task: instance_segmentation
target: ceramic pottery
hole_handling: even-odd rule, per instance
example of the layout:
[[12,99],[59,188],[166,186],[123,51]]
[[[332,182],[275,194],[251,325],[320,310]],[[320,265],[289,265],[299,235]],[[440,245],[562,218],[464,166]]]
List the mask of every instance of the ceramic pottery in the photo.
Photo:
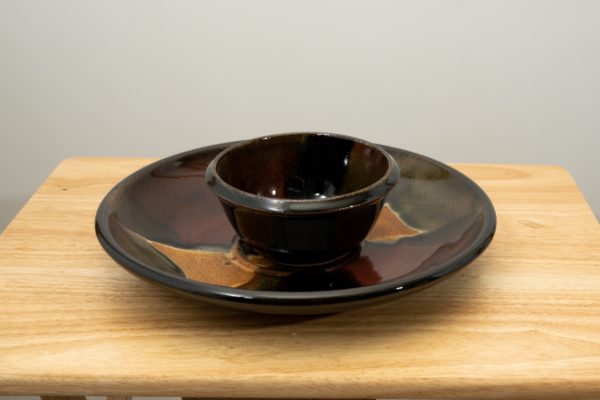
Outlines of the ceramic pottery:
[[[495,213],[489,198],[473,181],[449,166],[426,157],[396,148],[382,146],[394,159],[399,167],[398,181],[387,196],[375,223],[352,257],[346,257],[323,268],[288,270],[240,241],[217,197],[206,184],[205,177],[208,165],[220,153],[235,143],[226,143],[194,150],[161,160],[145,167],[126,178],[109,192],[100,205],[96,217],[96,230],[100,242],[109,255],[130,272],[158,286],[204,302],[258,312],[286,314],[314,314],[338,312],[398,298],[438,282],[470,263],[488,246],[494,234],[496,223]],[[329,185],[310,184],[304,186],[303,196],[314,196]],[[248,183],[259,193],[260,183]],[[386,169],[375,165],[373,169]]]
[[358,139],[340,135],[320,133],[293,133],[262,137],[232,146],[221,153],[209,164],[206,173],[206,181],[209,187],[218,197],[232,226],[245,246],[255,251],[277,265],[293,267],[323,267],[347,257],[356,257],[360,243],[364,240],[379,214],[386,196],[396,183],[399,175],[397,162],[380,147]]

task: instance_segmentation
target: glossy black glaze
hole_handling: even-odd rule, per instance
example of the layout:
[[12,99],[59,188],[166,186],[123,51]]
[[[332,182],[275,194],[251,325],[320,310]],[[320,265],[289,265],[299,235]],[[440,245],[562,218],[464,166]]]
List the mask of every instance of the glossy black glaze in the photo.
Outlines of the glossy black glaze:
[[279,264],[296,268],[321,268],[352,254],[368,234],[380,211],[384,201],[383,196],[376,201],[349,208],[321,213],[311,212],[300,214],[273,213],[263,213],[234,204],[222,202],[230,222],[242,240],[263,256]]
[[178,261],[153,247],[150,243],[162,243],[172,248],[205,258],[207,254],[216,255],[211,269],[228,277],[233,271],[228,259],[216,256],[228,254],[237,246],[236,237],[219,202],[204,183],[205,168],[216,155],[231,144],[222,144],[173,156],[148,166],[126,178],[107,195],[99,207],[96,219],[96,228],[99,240],[108,253],[129,271],[155,284],[201,301],[258,312],[289,314],[316,314],[342,311],[393,299],[438,282],[469,263],[485,249],[493,237],[496,221],[493,207],[484,192],[468,178],[444,164],[403,150],[385,147],[400,165],[400,183],[387,195],[387,206],[420,233],[385,242],[364,241],[356,258],[342,262],[328,270],[309,273],[274,274],[259,270],[241,283],[216,284],[202,276],[192,277]]
[[[209,165],[207,175],[216,175],[214,185],[221,184],[216,178],[220,177],[224,183],[249,195],[245,201],[253,200],[259,209],[281,210],[269,208],[271,198],[288,200],[301,200],[292,203],[301,204],[308,200],[316,205],[311,210],[320,211],[332,204],[332,197],[354,194],[358,191],[368,192],[373,190],[376,183],[391,183],[397,176],[390,177],[393,159],[389,158],[381,148],[361,140],[341,135],[318,133],[292,133],[268,136],[250,140],[228,148]],[[283,211],[295,211],[291,208]]]
[[378,215],[387,194],[397,182],[399,172],[395,160],[379,147],[358,139],[340,135],[319,133],[294,133],[262,137],[238,144],[223,151],[209,164],[206,174],[207,183],[219,198],[232,225],[242,241],[263,256],[278,264],[296,267],[321,267],[352,254],[367,235]]

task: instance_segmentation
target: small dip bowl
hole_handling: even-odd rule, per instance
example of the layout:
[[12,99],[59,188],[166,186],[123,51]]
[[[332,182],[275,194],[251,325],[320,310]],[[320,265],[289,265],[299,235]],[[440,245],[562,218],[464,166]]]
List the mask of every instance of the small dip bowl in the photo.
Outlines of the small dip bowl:
[[386,196],[399,179],[399,169],[395,160],[379,146],[352,137],[326,133],[291,133],[261,137],[233,145],[216,156],[206,169],[206,182],[219,199],[231,223],[242,243],[276,264],[291,267],[324,266],[355,254],[377,218]]

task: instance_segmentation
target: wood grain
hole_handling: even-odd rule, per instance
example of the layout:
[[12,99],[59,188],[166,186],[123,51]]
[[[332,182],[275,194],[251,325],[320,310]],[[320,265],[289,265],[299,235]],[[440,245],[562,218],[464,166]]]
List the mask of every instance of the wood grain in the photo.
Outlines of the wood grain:
[[[86,396],[41,396],[41,400],[86,400]],[[106,399],[109,400],[125,400],[121,398],[119,399]]]
[[384,305],[322,317],[265,316],[218,308],[175,297],[128,274],[106,255],[95,238],[93,220],[98,203],[111,187],[128,174],[153,160],[122,158],[79,158],[64,160],[0,237],[0,394],[189,396],[219,398],[383,398],[600,399],[600,231],[597,221],[568,172],[561,167],[529,165],[455,165],[478,182],[491,197],[498,213],[498,232],[492,244],[482,257],[451,279],[422,292]]

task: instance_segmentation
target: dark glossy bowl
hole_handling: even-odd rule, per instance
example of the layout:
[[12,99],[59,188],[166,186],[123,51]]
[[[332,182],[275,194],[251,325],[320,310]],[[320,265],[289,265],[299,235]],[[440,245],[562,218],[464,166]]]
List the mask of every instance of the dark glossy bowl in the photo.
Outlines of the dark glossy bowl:
[[386,196],[398,181],[399,171],[396,161],[380,147],[362,140],[340,135],[321,133],[292,133],[262,137],[235,145],[220,153],[206,168],[206,182],[219,199],[232,225],[244,244],[277,264],[296,267],[323,266],[354,254],[376,220]]

